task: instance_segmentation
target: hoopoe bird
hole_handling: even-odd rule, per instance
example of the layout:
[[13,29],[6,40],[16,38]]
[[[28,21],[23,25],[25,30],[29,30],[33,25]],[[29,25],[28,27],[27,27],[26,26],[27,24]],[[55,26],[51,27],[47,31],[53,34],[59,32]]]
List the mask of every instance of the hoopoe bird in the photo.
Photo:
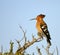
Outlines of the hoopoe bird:
[[38,32],[38,36],[42,37],[40,38],[46,37],[47,41],[48,44],[51,45],[51,40],[50,42],[51,39],[50,34],[48,30],[47,24],[45,23],[43,19],[45,16],[44,14],[42,14],[38,15],[36,18],[30,19],[32,20],[36,20],[37,21],[36,24],[36,28]]

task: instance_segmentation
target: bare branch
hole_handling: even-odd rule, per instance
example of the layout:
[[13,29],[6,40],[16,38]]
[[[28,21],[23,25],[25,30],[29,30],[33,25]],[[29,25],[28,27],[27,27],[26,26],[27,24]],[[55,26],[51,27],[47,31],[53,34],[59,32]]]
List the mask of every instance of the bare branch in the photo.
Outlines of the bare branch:
[[23,28],[19,25],[19,26],[23,33],[24,33],[24,32]]
[[33,39],[32,41],[27,43],[22,47],[15,52],[17,52],[21,53],[22,52],[30,46],[39,40],[41,38],[36,38],[38,39]]
[[0,54],[2,55],[3,51],[3,45],[1,45],[1,53]]
[[37,47],[36,47],[39,55],[43,55],[42,54],[39,48]]
[[10,53],[13,53],[13,47],[14,41],[13,43],[11,39],[10,44]]
[[46,51],[47,55],[51,55],[49,52],[49,47],[44,48],[43,44],[42,46]]
[[24,31],[22,27],[19,25],[19,26],[23,33],[23,39],[22,37],[21,42],[24,38],[25,40],[25,44],[27,40],[26,35],[26,31]]
[[18,43],[18,49],[22,48],[21,47],[20,41],[18,40],[15,41]]

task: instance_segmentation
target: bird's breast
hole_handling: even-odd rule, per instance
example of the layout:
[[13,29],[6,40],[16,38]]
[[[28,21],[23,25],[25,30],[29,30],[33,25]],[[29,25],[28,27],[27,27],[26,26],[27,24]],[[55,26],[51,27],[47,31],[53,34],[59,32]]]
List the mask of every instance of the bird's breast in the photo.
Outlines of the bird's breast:
[[41,33],[42,31],[40,27],[40,23],[36,23],[36,25],[37,31]]

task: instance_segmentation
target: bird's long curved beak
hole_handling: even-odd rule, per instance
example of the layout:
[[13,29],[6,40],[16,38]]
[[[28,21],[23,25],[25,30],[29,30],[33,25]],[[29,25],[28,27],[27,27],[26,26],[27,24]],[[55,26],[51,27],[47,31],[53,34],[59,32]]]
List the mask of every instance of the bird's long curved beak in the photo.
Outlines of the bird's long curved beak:
[[29,19],[31,20],[29,21],[36,20],[36,18],[31,18],[33,19]]

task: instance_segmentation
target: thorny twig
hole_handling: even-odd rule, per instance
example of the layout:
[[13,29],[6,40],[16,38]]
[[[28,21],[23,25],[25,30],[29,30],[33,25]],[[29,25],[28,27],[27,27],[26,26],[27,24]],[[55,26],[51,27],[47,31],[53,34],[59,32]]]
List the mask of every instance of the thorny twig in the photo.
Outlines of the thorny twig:
[[40,50],[40,48],[36,47],[39,55],[43,55],[42,54]]
[[[22,52],[30,46],[39,40],[40,38],[36,38],[38,39],[34,38],[31,42],[26,43],[24,46],[17,50],[17,52],[21,53]],[[41,41],[42,40],[40,40],[40,41]]]
[[19,26],[22,31],[24,36],[23,37],[21,40],[21,42],[24,38],[25,40],[25,44],[27,40],[26,35],[26,31],[24,31],[22,27],[19,25]]
[[15,41],[18,43],[18,49],[22,48],[21,47],[20,41],[18,40]]

